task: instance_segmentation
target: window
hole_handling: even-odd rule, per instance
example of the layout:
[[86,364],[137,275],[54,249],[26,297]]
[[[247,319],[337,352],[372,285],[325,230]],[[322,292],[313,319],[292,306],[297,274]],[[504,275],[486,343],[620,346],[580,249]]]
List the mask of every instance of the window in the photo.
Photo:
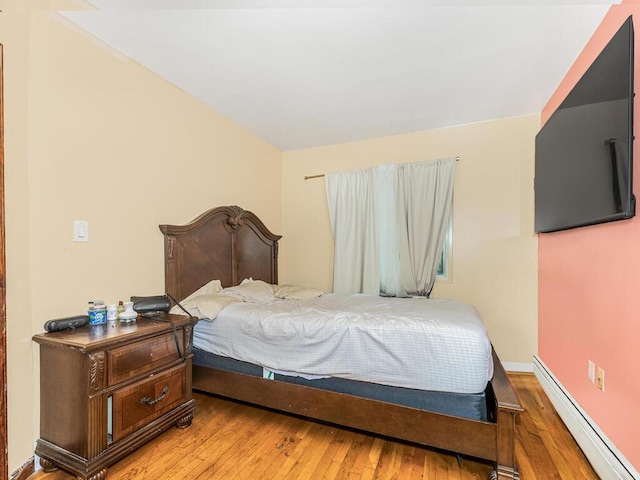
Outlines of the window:
[[443,247],[441,254],[441,258],[436,275],[436,281],[451,281],[451,268],[452,246],[452,226],[453,222],[450,219]]

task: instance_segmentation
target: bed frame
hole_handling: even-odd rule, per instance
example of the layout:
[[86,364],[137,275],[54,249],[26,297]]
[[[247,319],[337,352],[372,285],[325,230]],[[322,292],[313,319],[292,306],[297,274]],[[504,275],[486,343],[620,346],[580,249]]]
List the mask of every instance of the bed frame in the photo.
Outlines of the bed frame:
[[[340,393],[201,366],[193,364],[193,389],[314,419],[491,461],[496,468],[490,476],[495,479],[519,479],[515,458],[515,432],[518,415],[523,409],[499,359],[494,351],[494,376],[487,388],[488,410],[489,421],[472,420]],[[270,232],[256,215],[237,206],[223,206],[207,211],[188,224],[183,226],[159,225],[164,236],[166,292],[178,299],[182,299],[212,279],[219,279],[224,287],[236,285],[244,279],[250,277],[274,284],[278,284],[278,242],[281,237]]]

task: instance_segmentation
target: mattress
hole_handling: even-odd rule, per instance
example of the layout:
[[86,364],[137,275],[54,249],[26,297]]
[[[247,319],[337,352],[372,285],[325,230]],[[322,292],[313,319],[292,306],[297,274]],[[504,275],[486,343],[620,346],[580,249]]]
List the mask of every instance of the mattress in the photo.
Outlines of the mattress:
[[448,299],[392,298],[358,294],[354,295],[326,294],[316,298],[301,300],[279,300],[269,303],[238,302],[225,306],[213,321],[199,320],[194,329],[194,347],[203,351],[257,365],[278,374],[298,376],[308,379],[332,377],[421,390],[461,393],[482,393],[493,374],[492,349],[482,319],[476,309],[464,303]]

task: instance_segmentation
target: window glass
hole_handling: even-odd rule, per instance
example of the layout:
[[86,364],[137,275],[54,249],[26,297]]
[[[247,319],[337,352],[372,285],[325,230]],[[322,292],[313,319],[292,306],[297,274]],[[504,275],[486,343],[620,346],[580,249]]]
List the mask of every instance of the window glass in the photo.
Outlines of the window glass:
[[436,280],[446,281],[451,279],[451,264],[452,242],[452,223],[451,219],[450,219],[445,240],[441,254],[440,262],[438,268],[436,275]]

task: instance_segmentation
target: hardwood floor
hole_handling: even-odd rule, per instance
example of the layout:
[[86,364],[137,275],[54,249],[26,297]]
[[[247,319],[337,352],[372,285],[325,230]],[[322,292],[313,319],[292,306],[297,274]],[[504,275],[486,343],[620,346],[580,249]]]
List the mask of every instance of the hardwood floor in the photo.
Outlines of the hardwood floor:
[[[458,480],[487,479],[493,469],[490,464],[471,458],[463,458],[460,464],[456,455],[313,422],[200,394],[195,394],[198,405],[192,426],[183,430],[172,428],[108,469],[107,480],[151,480],[168,479],[211,480],[287,480],[291,479],[398,480],[430,479],[443,480]],[[521,417],[517,430],[516,454],[522,480],[598,480],[597,476],[560,419],[534,376],[530,374],[509,374],[519,392],[526,411]],[[40,471],[30,476],[28,480],[68,480],[75,477],[62,471],[47,473]]]

